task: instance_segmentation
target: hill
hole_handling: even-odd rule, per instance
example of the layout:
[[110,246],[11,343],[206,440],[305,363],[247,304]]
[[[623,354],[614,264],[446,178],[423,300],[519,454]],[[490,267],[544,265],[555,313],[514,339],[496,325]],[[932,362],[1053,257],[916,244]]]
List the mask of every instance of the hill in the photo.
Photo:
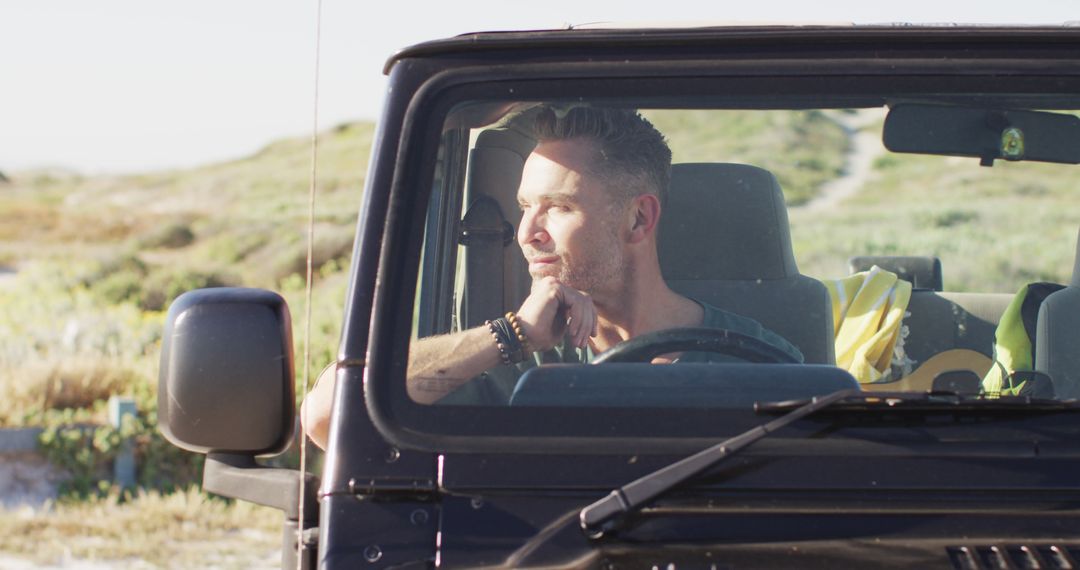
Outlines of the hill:
[[[151,266],[164,264],[227,274],[244,283],[271,286],[297,269],[297,256],[303,257],[311,161],[310,138],[298,138],[274,142],[250,157],[193,169],[126,176],[85,177],[44,173],[12,173],[12,181],[3,187],[5,198],[0,207],[0,261],[13,266],[40,259],[98,260],[107,265],[118,257],[135,256]],[[317,222],[321,231],[320,254],[323,262],[338,258],[350,247],[374,129],[370,123],[346,124],[320,135]]]
[[[0,384],[0,426],[39,422],[53,410],[75,409],[85,419],[101,418],[103,400],[113,393],[138,394],[146,408],[152,407],[163,309],[182,291],[204,286],[235,285],[271,288],[284,294],[295,312],[304,309],[302,276],[306,265],[307,211],[311,163],[310,138],[275,141],[252,156],[193,169],[122,176],[83,177],[69,173],[14,172],[0,189],[0,267],[6,268],[0,283]],[[374,129],[371,123],[345,124],[320,134],[315,261],[317,288],[314,296],[312,341],[316,363],[331,359],[336,342],[346,281],[343,269],[349,258]],[[299,349],[305,335],[298,329],[294,334]]]

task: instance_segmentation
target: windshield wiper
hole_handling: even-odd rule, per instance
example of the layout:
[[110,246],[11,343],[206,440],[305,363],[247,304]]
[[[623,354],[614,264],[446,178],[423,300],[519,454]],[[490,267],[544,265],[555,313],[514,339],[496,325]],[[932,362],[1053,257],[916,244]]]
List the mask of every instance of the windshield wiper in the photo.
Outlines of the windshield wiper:
[[[941,411],[1038,412],[1072,410],[1080,409],[1080,400],[1059,400],[1026,396],[1004,396],[993,398],[949,392],[864,392],[854,394],[831,406],[830,411],[845,412],[893,410],[906,411]],[[791,412],[811,403],[812,400],[803,399],[778,402],[755,403],[755,411],[759,413],[780,413]]]
[[663,494],[693,478],[744,448],[783,427],[808,415],[847,399],[866,394],[857,388],[841,390],[821,397],[816,397],[795,407],[781,417],[754,428],[636,480],[613,491],[607,496],[585,507],[579,512],[580,525],[591,537],[598,538],[618,525],[625,516],[639,509]]
[[859,389],[845,389],[821,397],[799,400],[757,403],[754,410],[760,413],[783,413],[781,417],[729,439],[627,484],[581,510],[579,516],[581,526],[591,537],[598,538],[619,525],[625,516],[636,511],[665,493],[705,471],[773,432],[808,415],[825,409],[845,411],[879,411],[883,409],[912,411],[1041,412],[1080,410],[1080,401],[1074,400],[1063,401],[1022,396],[1007,396],[990,399],[945,392],[866,392]]

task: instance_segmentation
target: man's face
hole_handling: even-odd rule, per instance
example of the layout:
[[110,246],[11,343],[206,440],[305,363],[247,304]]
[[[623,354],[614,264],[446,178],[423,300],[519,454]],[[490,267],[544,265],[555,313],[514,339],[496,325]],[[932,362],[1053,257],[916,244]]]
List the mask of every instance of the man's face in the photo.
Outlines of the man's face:
[[601,181],[588,172],[588,165],[596,153],[593,143],[583,139],[541,142],[526,161],[517,197],[522,211],[517,239],[529,264],[529,271],[534,280],[553,275],[563,284],[588,292],[595,292],[623,276],[625,254],[621,226],[623,208],[612,197]]

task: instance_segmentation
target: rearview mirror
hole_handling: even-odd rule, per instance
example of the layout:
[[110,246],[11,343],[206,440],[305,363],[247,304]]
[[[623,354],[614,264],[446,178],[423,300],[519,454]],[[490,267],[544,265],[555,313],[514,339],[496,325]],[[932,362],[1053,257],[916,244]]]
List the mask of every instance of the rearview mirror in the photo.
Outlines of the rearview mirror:
[[894,152],[976,157],[981,159],[981,165],[990,166],[996,159],[1034,161],[1076,164],[1080,163],[1080,118],[1073,115],[1044,112],[917,104],[896,104],[888,114],[884,126],[883,141],[886,148]]

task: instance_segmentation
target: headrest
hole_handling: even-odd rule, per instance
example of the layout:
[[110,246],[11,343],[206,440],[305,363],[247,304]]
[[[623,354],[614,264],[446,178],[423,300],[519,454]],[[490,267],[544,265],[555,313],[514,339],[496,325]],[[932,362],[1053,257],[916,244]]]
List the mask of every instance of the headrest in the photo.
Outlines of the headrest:
[[672,165],[670,190],[661,217],[658,238],[659,259],[665,280],[774,280],[796,277],[798,272],[792,249],[787,213],[782,192],[776,178],[768,171],[751,165],[723,163],[686,163]]
[[536,140],[516,129],[505,127],[485,129],[478,135],[475,148],[502,148],[511,151],[525,159],[532,151],[536,145]]
[[927,289],[935,291],[943,291],[943,274],[940,259],[933,256],[856,256],[849,259],[849,272],[856,273],[869,270],[875,265],[883,269],[896,274],[898,278],[910,282],[915,289]]

